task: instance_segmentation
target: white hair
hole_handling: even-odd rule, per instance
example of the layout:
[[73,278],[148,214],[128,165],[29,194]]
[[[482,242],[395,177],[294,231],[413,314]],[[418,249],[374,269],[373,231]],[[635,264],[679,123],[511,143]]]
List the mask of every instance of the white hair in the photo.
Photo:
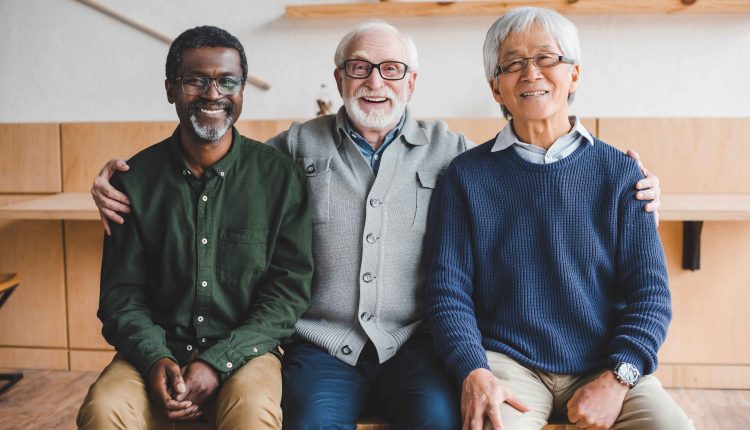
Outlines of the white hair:
[[385,30],[397,35],[402,41],[408,56],[407,63],[410,71],[417,71],[419,66],[417,51],[416,47],[411,36],[402,32],[395,27],[381,20],[371,20],[360,24],[344,36],[339,43],[335,52],[334,60],[336,67],[343,67],[343,63],[347,60],[346,56],[348,53],[351,42],[362,34],[374,30]]
[[[510,10],[493,23],[487,32],[483,48],[485,75],[488,81],[494,80],[497,75],[497,70],[500,51],[502,45],[511,34],[529,31],[532,26],[536,24],[541,25],[553,38],[561,50],[561,54],[573,60],[573,64],[580,64],[581,56],[581,51],[577,27],[569,20],[555,11],[550,9],[534,7],[519,7]],[[510,113],[505,107],[501,105],[505,117],[510,119]],[[574,98],[574,92],[568,95],[568,104],[572,103]]]

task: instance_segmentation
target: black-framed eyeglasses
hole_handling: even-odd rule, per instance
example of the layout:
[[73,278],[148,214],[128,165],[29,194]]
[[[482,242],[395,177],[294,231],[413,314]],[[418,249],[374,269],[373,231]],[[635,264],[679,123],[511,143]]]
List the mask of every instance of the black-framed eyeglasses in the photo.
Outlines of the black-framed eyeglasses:
[[554,54],[544,53],[529,57],[520,57],[507,60],[500,63],[496,70],[496,74],[506,74],[518,72],[527,68],[528,66],[529,60],[531,60],[535,66],[542,68],[555,66],[561,63],[572,64],[574,63],[573,59],[562,55]]
[[184,93],[190,95],[202,95],[207,92],[212,81],[214,82],[215,87],[220,94],[227,96],[236,94],[240,92],[244,84],[243,78],[238,76],[226,76],[213,78],[200,76],[183,76],[176,79],[181,82],[181,86]]
[[364,79],[369,77],[373,69],[378,69],[381,77],[385,80],[400,80],[404,78],[409,69],[408,65],[402,62],[394,61],[387,61],[376,64],[365,60],[355,59],[344,61],[343,67],[339,67],[344,70],[346,75],[351,78],[358,79]]

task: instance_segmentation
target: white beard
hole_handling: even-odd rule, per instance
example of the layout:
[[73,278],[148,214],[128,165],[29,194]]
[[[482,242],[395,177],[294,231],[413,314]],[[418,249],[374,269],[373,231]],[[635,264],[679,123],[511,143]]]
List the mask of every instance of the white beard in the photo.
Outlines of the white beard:
[[202,140],[206,142],[215,142],[222,138],[229,130],[232,124],[232,120],[231,116],[227,115],[222,125],[218,127],[213,128],[209,126],[200,124],[195,114],[190,114],[190,121],[197,136]]
[[[365,87],[360,87],[355,93],[354,97],[345,97],[344,102],[347,114],[352,121],[361,127],[381,131],[385,131],[395,126],[403,115],[407,102],[406,98],[400,99],[388,86],[379,91],[374,91],[370,90]],[[373,110],[367,113],[359,107],[358,100],[360,97],[385,97],[389,99],[393,105],[390,111]]]

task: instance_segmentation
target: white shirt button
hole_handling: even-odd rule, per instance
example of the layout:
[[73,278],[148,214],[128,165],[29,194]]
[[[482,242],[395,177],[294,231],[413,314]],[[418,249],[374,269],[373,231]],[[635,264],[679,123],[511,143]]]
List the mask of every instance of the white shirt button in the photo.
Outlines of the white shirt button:
[[202,281],[201,284],[202,287],[207,287],[208,284],[207,281]]
[[225,176],[225,172],[223,171],[222,171],[219,173],[221,177],[224,177]]
[[227,362],[226,365],[227,368],[230,369],[234,366],[233,365],[231,362]]
[[201,243],[205,245],[205,244],[209,243],[208,242],[207,238],[202,238],[201,241]]
[[203,197],[202,195],[202,199],[205,203],[208,199],[208,197],[204,195]]
[[204,317],[202,316],[198,316],[197,319],[198,322],[202,322],[204,321]]
[[188,351],[192,351],[193,347],[192,345],[187,345],[186,350]]
[[376,154],[373,156],[374,160],[378,160],[379,159],[379,155],[377,154]]
[[259,352],[258,351],[257,347],[253,347],[253,352],[255,353]]
[[207,343],[205,342],[207,341],[205,337],[201,339],[202,344],[203,343]]

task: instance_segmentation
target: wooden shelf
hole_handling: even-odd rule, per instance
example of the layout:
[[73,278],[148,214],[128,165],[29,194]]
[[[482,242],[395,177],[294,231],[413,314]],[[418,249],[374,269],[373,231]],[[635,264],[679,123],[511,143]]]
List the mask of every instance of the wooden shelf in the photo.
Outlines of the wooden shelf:
[[41,197],[39,198],[0,207],[0,218],[11,219],[52,220],[100,220],[99,215],[90,193],[63,193]]
[[661,220],[666,221],[735,221],[750,220],[750,195],[743,194],[729,195],[670,194],[661,196],[662,205],[659,211]]
[[[666,194],[661,197],[662,205],[659,211],[661,221],[737,221],[750,220],[750,195],[744,194],[727,195],[675,194]],[[98,212],[89,193],[74,193],[70,192],[46,196],[0,207],[0,218],[11,219],[30,219],[45,220],[49,219],[66,220],[99,220]]]
[[750,1],[744,0],[634,0],[626,2],[619,0],[508,0],[504,1],[450,1],[442,2],[392,1],[303,5],[291,5],[286,7],[285,16],[291,19],[323,19],[391,17],[481,16],[498,16],[515,7],[522,6],[536,6],[550,8],[564,14],[666,14],[699,13],[750,13]]

